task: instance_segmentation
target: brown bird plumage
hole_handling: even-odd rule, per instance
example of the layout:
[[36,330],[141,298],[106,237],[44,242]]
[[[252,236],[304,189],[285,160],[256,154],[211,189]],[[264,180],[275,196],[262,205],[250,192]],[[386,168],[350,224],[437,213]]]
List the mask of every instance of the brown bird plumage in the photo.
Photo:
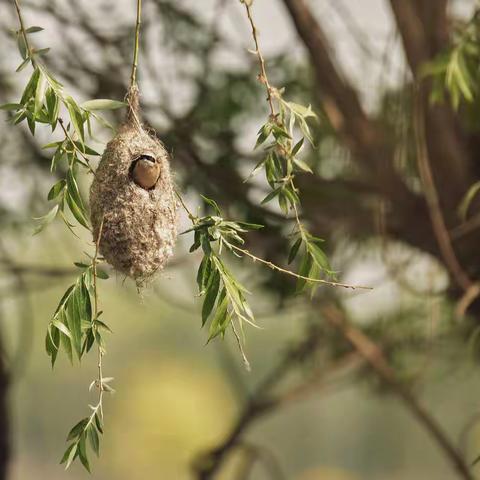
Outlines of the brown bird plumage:
[[160,172],[160,166],[158,162],[156,162],[154,158],[149,156],[144,155],[134,161],[132,172],[132,178],[135,183],[141,187],[147,190],[154,188],[159,178]]

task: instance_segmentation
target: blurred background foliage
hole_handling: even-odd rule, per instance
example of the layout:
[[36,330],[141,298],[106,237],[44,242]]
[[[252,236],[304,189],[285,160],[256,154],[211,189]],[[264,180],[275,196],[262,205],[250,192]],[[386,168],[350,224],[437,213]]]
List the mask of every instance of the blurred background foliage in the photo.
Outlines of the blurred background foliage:
[[[243,261],[231,262],[241,281],[252,291],[251,301],[262,330],[248,329],[246,346],[253,372],[245,372],[231,336],[204,346],[208,335],[200,329],[199,301],[194,295],[199,256],[187,254],[191,237],[179,238],[175,260],[153,285],[139,295],[133,284],[115,275],[101,286],[102,311],[114,332],[108,340],[105,368],[115,379],[116,394],[106,399],[106,432],[100,461],[95,461],[93,477],[106,480],[181,479],[195,477],[208,457],[202,455],[224,442],[238,423],[246,427],[230,456],[221,459],[217,478],[289,478],[301,480],[450,479],[454,475],[446,459],[406,409],[402,409],[389,384],[378,377],[339,332],[323,319],[322,306],[333,305],[357,328],[378,344],[402,385],[417,396],[469,463],[480,451],[478,359],[478,302],[469,303],[467,313],[458,302],[464,297],[439,249],[418,169],[413,119],[415,82],[421,67],[449,48],[457,30],[474,14],[474,0],[428,1],[365,0],[361,2],[280,0],[255,0],[254,9],[272,85],[284,87],[288,100],[313,105],[321,120],[313,126],[316,148],[307,149],[306,158],[315,175],[300,175],[304,220],[315,234],[323,238],[333,267],[342,281],[374,286],[370,293],[319,288],[314,300],[294,295],[294,283],[274,272]],[[175,177],[192,211],[202,204],[199,193],[215,198],[229,217],[267,224],[266,229],[248,234],[248,247],[262,258],[284,265],[292,223],[277,208],[258,204],[268,191],[262,177],[243,183],[261,155],[252,151],[256,132],[268,113],[263,87],[259,83],[248,24],[240,3],[228,0],[145,0],[139,79],[145,117],[172,154]],[[66,426],[73,424],[89,400],[88,388],[95,365],[93,358],[73,367],[62,357],[53,374],[43,345],[45,328],[61,294],[76,273],[72,263],[82,256],[82,246],[57,222],[33,238],[34,218],[47,212],[46,194],[52,182],[49,154],[40,147],[51,141],[50,132],[39,128],[34,139],[24,126],[18,127],[0,122],[0,314],[3,363],[9,374],[8,407],[11,455],[8,479],[80,479],[89,476],[76,465],[67,473],[59,465]],[[124,97],[128,82],[134,22],[134,2],[104,0],[96,2],[23,0],[27,23],[44,26],[34,41],[52,48],[45,61],[78,99]],[[445,219],[461,264],[474,283],[479,271],[477,201],[472,201],[468,220],[456,214],[462,198],[478,178],[478,97],[454,111],[448,102],[431,107],[429,81],[423,79],[427,145]],[[11,2],[0,1],[0,103],[16,101],[27,76],[13,73],[19,58],[9,30],[17,27]],[[319,23],[306,29],[297,12],[305,7]],[[111,132],[99,128],[95,148],[101,151]],[[248,417],[250,398],[261,401]],[[112,112],[110,120],[117,125],[123,112]],[[187,228],[188,220],[182,213],[179,228]],[[86,194],[91,179],[87,177],[81,187]]]

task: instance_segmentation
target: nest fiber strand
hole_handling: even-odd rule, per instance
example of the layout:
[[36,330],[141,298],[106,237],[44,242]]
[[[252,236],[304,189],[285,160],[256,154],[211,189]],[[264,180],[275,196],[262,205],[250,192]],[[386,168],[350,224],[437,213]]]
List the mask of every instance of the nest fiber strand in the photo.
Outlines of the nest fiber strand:
[[[141,127],[138,103],[138,90],[135,86],[128,94],[129,110],[126,121],[120,128],[118,133],[107,145],[95,174],[90,191],[91,218],[94,238],[96,242],[101,226],[100,252],[109,264],[119,271],[141,283],[163,268],[172,255],[176,234],[176,203],[169,163],[169,155],[160,141]],[[135,160],[144,156],[154,159],[158,165],[160,174],[158,180],[153,188],[147,190],[136,184],[132,179],[131,173]]]

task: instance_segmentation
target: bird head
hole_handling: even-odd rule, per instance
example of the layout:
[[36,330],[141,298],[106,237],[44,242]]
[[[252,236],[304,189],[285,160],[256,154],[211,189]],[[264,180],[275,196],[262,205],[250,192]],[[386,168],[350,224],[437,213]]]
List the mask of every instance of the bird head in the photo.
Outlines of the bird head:
[[154,188],[160,176],[160,165],[153,156],[147,154],[143,154],[139,156],[132,162],[130,170],[130,177],[137,185],[144,189],[149,190]]

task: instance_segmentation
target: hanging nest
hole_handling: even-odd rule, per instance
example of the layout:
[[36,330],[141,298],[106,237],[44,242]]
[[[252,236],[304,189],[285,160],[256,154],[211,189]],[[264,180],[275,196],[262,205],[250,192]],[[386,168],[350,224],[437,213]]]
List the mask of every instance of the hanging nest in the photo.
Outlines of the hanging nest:
[[99,250],[107,262],[120,272],[136,280],[138,285],[143,283],[164,267],[169,258],[173,255],[173,249],[176,237],[176,213],[177,205],[169,163],[169,156],[163,145],[156,137],[145,131],[140,122],[138,87],[133,86],[127,96],[129,109],[125,123],[120,127],[118,133],[107,145],[97,169],[90,190],[91,220],[95,242],[101,230]]

